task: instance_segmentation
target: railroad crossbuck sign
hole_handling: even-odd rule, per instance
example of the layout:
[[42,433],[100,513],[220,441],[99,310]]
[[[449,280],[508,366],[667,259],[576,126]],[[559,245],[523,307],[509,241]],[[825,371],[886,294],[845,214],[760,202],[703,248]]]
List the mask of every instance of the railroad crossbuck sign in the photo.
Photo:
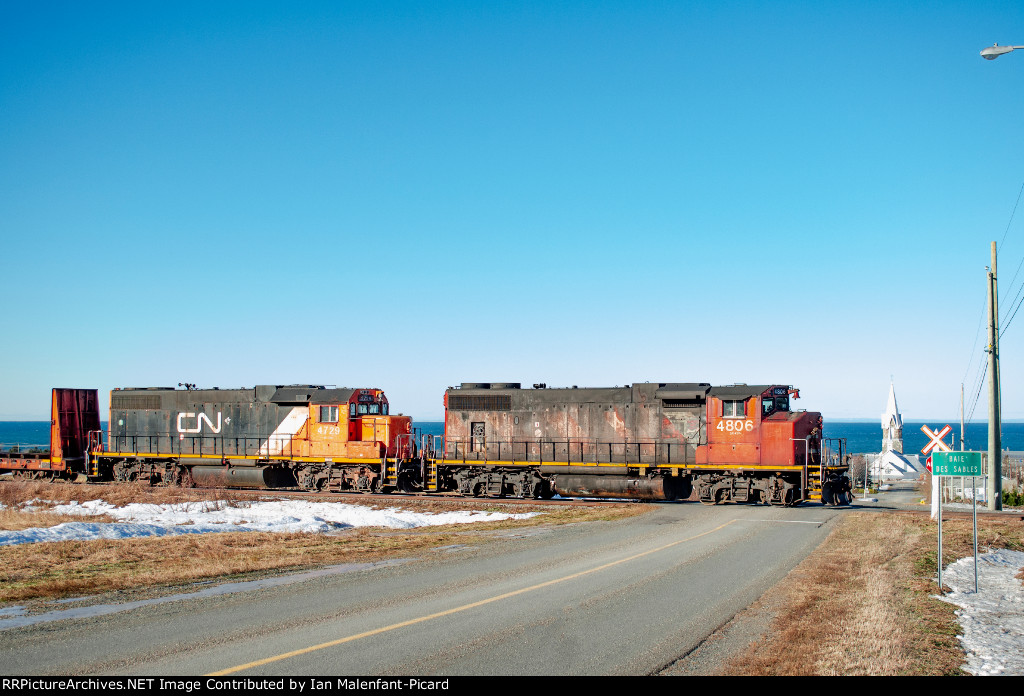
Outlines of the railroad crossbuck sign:
[[953,430],[948,424],[938,432],[934,432],[926,425],[922,425],[921,429],[931,440],[922,450],[922,454],[927,454],[934,449],[937,452],[949,452],[953,449],[942,440],[942,439]]
[[982,457],[980,452],[937,452],[932,455],[933,463],[933,475],[940,476],[970,476],[974,477],[981,476]]

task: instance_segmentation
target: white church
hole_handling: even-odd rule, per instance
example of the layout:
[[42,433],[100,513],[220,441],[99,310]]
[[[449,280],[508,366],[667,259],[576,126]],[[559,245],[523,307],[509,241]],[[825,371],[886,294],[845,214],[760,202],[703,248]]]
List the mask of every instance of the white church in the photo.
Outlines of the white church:
[[920,460],[919,455],[904,455],[903,450],[903,422],[897,406],[893,383],[891,383],[886,409],[881,418],[882,435],[882,453],[868,458],[869,473],[873,481],[878,482],[919,478],[926,470],[925,464]]

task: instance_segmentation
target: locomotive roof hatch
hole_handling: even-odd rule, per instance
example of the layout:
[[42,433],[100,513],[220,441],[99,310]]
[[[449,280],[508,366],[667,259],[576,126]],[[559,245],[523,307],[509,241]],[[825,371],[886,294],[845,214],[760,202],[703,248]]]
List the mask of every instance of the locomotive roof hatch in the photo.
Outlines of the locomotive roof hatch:
[[268,400],[273,403],[335,403],[348,402],[351,398],[356,389],[340,388],[328,389],[322,386],[287,386],[278,388]]
[[768,390],[780,385],[733,385],[729,386],[712,387],[709,395],[722,399],[729,399],[748,398],[762,395]]
[[663,383],[658,385],[658,389],[655,393],[655,397],[665,400],[704,400],[712,386],[707,383]]

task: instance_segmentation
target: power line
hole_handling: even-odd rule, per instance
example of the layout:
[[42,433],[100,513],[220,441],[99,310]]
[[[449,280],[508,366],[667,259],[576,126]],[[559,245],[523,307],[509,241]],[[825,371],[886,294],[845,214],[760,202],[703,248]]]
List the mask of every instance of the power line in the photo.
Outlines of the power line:
[[982,307],[979,316],[979,320],[975,338],[971,353],[968,362],[967,370],[965,370],[964,377],[961,381],[966,382],[967,373],[970,371],[971,364],[974,358],[974,354],[978,343],[978,340],[985,316],[985,312],[987,303],[987,298]]
[[1022,194],[1024,194],[1024,184],[1023,182],[1015,204],[1002,239],[1000,242],[999,247],[1001,248],[1009,230],[1016,211],[1021,199]]
[[969,422],[973,420],[973,415],[983,387],[984,385],[984,379],[988,369],[987,361],[985,361],[984,368],[981,372],[978,382],[977,390],[971,404],[970,411],[970,415],[965,419]]

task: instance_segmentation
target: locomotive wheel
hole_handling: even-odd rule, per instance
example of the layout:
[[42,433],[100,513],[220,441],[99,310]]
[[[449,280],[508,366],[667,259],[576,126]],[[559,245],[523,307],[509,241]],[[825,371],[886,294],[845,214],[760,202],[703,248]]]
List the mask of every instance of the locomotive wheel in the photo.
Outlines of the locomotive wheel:
[[416,485],[412,475],[410,472],[405,471],[398,474],[397,486],[398,490],[405,493],[413,493],[418,491],[419,489]]
[[821,491],[821,501],[822,505],[837,505],[833,491],[833,487],[831,482],[826,481],[826,482],[822,484]]

